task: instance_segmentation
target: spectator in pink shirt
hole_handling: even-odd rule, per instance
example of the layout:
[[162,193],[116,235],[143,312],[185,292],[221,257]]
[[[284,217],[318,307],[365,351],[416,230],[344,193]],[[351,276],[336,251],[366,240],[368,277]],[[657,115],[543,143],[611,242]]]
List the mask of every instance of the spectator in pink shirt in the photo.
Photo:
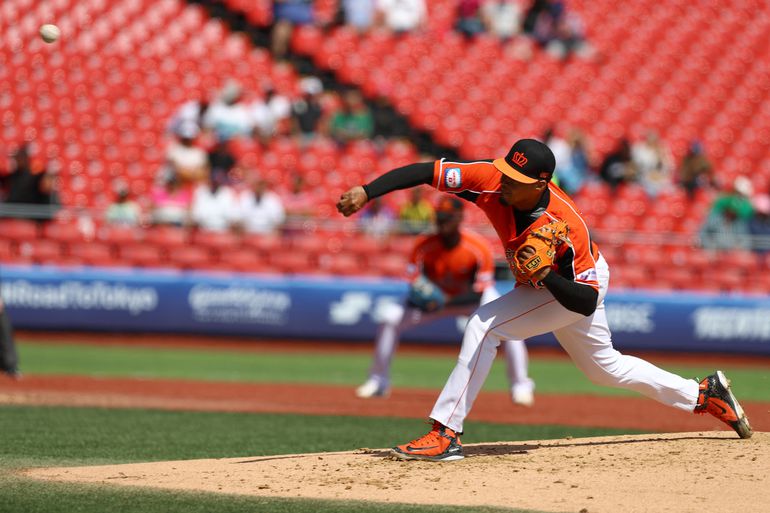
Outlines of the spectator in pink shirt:
[[182,187],[178,177],[172,175],[161,185],[155,186],[151,192],[152,210],[152,222],[155,224],[168,224],[178,226],[184,226],[188,223],[190,212],[192,197],[190,189]]

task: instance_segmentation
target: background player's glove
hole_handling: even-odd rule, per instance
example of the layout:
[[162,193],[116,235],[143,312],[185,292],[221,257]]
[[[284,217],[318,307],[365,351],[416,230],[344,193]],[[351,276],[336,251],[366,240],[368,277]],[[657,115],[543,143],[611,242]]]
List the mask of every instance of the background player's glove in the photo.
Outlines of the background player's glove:
[[[514,275],[519,283],[528,284],[536,288],[542,288],[542,284],[535,278],[543,268],[552,267],[556,252],[556,248],[564,242],[571,246],[568,236],[569,227],[565,221],[554,220],[530,232],[520,247],[516,250],[513,262],[515,266]],[[532,249],[529,251],[523,251],[528,247]]]
[[419,275],[410,285],[408,296],[408,304],[419,309],[424,312],[434,312],[443,308],[446,302],[446,297],[441,289],[424,275]]

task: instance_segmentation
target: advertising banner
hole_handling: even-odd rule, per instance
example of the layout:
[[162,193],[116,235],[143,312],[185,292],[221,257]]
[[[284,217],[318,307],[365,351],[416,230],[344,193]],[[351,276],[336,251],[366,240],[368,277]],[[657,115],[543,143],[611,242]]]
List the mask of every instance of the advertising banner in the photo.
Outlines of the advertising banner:
[[[406,284],[395,280],[339,278],[289,277],[273,275],[108,269],[65,269],[41,266],[4,266],[0,275],[3,298],[16,327],[27,329],[134,332],[161,332],[262,337],[368,341],[374,339],[378,323],[389,304],[402,302],[406,295]],[[606,310],[615,346],[620,349],[733,352],[738,353],[770,354],[770,298],[760,297],[683,293],[609,292],[606,301]],[[404,340],[459,345],[467,318],[451,317],[404,332]],[[547,334],[528,340],[530,345],[557,345],[554,336]],[[501,283],[497,286],[504,292],[510,289],[511,283]]]

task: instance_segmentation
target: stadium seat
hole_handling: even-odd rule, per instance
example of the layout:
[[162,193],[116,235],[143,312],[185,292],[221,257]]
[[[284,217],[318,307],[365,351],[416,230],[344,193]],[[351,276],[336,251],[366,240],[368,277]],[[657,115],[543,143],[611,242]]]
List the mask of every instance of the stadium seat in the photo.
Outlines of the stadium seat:
[[114,265],[115,259],[112,248],[110,244],[93,241],[94,242],[79,242],[71,243],[67,246],[66,253],[72,258],[86,265],[97,266],[109,266]]
[[28,241],[36,239],[39,233],[38,224],[33,221],[18,219],[0,219],[0,233],[5,238],[16,241]]
[[140,267],[161,267],[167,262],[160,248],[146,244],[126,244],[118,247],[118,253],[121,263],[131,266]]
[[213,269],[217,267],[217,260],[208,249],[197,247],[186,246],[188,247],[178,247],[168,252],[168,262],[175,267],[179,267],[183,269]]

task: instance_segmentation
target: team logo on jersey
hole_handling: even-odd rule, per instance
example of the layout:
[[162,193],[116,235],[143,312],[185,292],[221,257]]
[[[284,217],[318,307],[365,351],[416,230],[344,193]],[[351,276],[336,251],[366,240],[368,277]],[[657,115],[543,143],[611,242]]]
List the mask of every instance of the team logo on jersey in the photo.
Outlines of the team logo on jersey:
[[444,180],[446,188],[451,188],[455,189],[460,188],[462,183],[461,172],[460,168],[448,168],[445,172],[445,176]]

